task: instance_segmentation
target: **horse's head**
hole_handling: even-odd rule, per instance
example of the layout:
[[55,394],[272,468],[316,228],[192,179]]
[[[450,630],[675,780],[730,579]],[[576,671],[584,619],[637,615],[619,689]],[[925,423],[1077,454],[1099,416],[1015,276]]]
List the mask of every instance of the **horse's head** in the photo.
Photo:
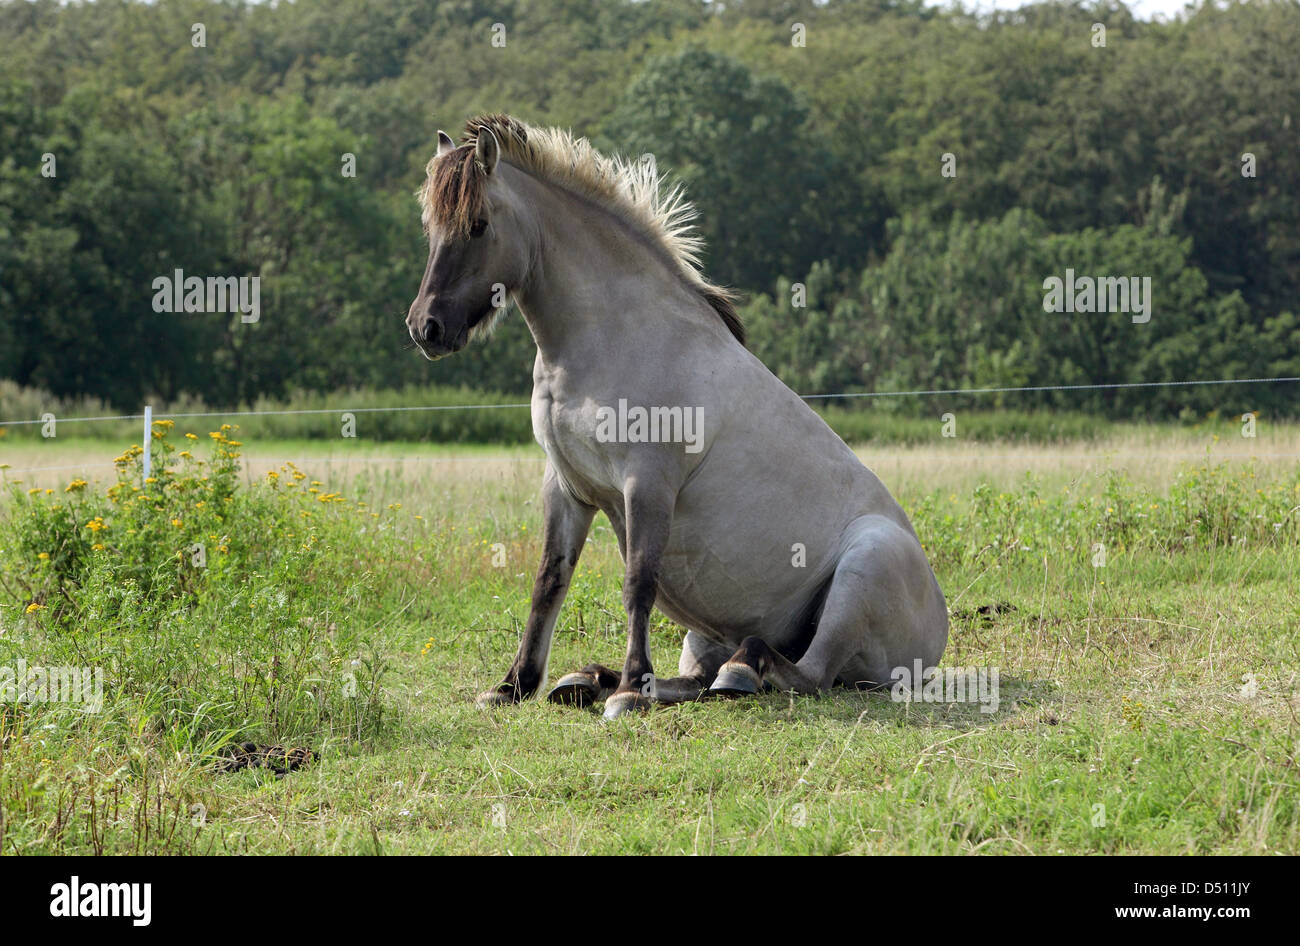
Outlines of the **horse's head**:
[[480,127],[474,144],[458,146],[440,130],[437,156],[429,163],[427,180],[420,195],[429,239],[429,256],[422,282],[406,318],[409,335],[430,360],[460,351],[471,339],[487,333],[506,310],[509,295],[517,289],[527,273],[529,256],[510,191],[501,183],[499,142],[490,129]]

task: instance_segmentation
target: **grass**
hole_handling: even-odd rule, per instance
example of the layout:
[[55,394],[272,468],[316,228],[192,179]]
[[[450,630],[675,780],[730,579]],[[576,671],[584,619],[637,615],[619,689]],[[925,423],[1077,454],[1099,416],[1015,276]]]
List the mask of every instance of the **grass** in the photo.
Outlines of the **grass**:
[[[971,703],[894,703],[887,694],[772,695],[741,702],[688,704],[606,724],[595,714],[533,702],[491,713],[475,709],[472,694],[498,679],[515,651],[539,549],[537,448],[259,441],[222,431],[191,464],[163,455],[168,481],[109,500],[105,488],[139,481],[132,450],[115,466],[100,442],[14,443],[0,449],[14,491],[0,506],[0,664],[104,665],[104,709],[91,715],[70,704],[0,702],[0,849],[7,853],[1295,853],[1300,847],[1297,771],[1296,667],[1300,666],[1300,481],[1295,430],[1273,429],[1247,445],[1181,426],[1057,444],[939,442],[863,452],[911,513],[954,612],[945,666],[998,667],[1001,707],[992,714]],[[600,516],[569,594],[551,659],[551,677],[594,660],[618,666],[624,649],[617,543]],[[219,772],[220,747],[241,740],[313,747],[319,760],[280,779],[264,769]],[[674,666],[683,630],[657,618],[651,648],[660,670]],[[200,571],[176,554],[201,535],[223,537]],[[106,460],[108,471],[67,493],[78,466]],[[221,513],[193,508],[224,490]]]

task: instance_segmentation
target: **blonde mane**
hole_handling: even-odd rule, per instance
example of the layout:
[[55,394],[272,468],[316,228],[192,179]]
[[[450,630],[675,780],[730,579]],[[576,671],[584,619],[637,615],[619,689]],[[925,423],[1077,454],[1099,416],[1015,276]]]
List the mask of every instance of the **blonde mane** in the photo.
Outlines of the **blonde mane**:
[[639,231],[673,261],[681,275],[719,315],[735,337],[744,344],[744,330],[734,305],[733,293],[708,281],[699,269],[703,242],[693,224],[697,210],[685,197],[680,183],[667,188],[653,160],[632,160],[600,154],[585,137],[575,137],[567,129],[534,127],[504,114],[478,116],[467,122],[463,145],[443,157],[436,156],[428,163],[426,182],[418,193],[426,230],[436,221],[457,231],[467,230],[482,209],[484,178],[473,157],[480,129],[488,128],[497,139],[503,158],[521,169],[599,205]]

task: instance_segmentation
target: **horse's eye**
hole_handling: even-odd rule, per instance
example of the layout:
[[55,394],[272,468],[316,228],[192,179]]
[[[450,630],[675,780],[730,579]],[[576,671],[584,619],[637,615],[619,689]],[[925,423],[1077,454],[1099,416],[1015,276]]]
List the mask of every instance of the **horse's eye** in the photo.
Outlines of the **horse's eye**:
[[472,225],[470,231],[470,236],[473,238],[481,237],[486,231],[487,223],[486,219],[477,219]]

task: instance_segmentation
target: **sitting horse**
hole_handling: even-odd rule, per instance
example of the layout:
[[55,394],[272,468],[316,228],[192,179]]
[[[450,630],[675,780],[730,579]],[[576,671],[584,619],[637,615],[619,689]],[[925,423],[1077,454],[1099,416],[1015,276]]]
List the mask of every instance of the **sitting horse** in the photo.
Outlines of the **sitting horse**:
[[[513,296],[537,346],[531,407],[533,432],[545,453],[543,551],[517,656],[500,684],[478,696],[481,706],[515,702],[533,695],[542,684],[557,618],[596,511],[604,511],[613,527],[625,566],[622,597],[627,616],[627,652],[621,672],[594,664],[558,680],[548,699],[582,705],[603,701],[606,719],[652,704],[758,692],[765,686],[811,694],[839,685],[886,686],[894,668],[937,665],[947,643],[948,615],[943,595],[909,519],[885,487],[826,423],[747,349],[731,294],[706,280],[698,268],[701,244],[680,187],[664,187],[652,162],[611,159],[564,130],[533,127],[503,114],[471,119],[459,147],[443,131],[419,196],[429,243],[428,265],[406,319],[409,335],[429,360],[451,355],[492,330]],[[675,678],[655,677],[649,647],[649,613],[655,607],[687,629]]]

